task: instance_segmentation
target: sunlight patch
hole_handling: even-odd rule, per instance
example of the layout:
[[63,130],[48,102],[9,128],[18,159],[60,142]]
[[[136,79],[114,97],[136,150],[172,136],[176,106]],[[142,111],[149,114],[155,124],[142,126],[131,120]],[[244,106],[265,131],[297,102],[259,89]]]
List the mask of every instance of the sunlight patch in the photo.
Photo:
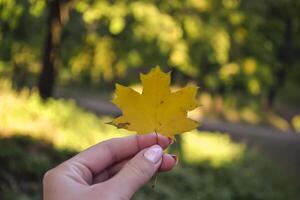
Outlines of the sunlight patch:
[[183,158],[185,161],[191,164],[197,164],[206,161],[214,167],[218,167],[222,165],[233,161],[236,159],[240,158],[243,154],[245,146],[243,144],[235,143],[231,140],[229,136],[225,134],[208,132],[192,131],[182,135],[182,148],[184,157]]

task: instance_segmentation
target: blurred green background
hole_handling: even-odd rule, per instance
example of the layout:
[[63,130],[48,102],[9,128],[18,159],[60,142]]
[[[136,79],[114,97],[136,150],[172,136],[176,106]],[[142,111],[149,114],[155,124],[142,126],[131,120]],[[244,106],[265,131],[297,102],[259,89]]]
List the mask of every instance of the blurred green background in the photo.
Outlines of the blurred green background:
[[200,87],[197,99],[202,106],[188,115],[202,123],[202,129],[183,134],[169,150],[180,155],[180,164],[174,171],[160,175],[155,190],[148,185],[136,195],[134,199],[206,199],[263,200],[300,199],[299,167],[300,125],[300,0],[167,0],[163,1],[89,0],[0,0],[0,199],[41,199],[41,180],[45,171],[87,147],[105,139],[132,134],[104,124],[120,113],[110,102],[116,82],[129,85],[140,91],[139,73],[145,73],[158,64],[164,71],[172,71],[172,82],[174,89],[189,83],[196,84]]

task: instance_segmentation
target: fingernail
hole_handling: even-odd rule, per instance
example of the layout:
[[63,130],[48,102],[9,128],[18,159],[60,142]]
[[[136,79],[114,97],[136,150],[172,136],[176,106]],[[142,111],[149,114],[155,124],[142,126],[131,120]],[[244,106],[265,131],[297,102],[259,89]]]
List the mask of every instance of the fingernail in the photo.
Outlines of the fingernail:
[[157,163],[161,158],[163,154],[163,150],[162,149],[159,145],[155,145],[151,147],[144,153],[144,157],[148,160],[153,163]]
[[175,165],[179,164],[178,163],[178,159],[177,155],[173,154],[170,154],[175,161]]

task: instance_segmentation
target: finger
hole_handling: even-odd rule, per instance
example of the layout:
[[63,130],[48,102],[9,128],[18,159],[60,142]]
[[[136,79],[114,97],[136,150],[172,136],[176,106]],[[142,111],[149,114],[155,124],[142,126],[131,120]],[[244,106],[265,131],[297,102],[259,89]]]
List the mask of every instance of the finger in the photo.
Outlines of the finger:
[[159,171],[162,172],[168,171],[172,169],[173,167],[177,165],[178,159],[176,155],[170,154],[164,154],[162,160],[162,162],[159,168]]
[[[158,145],[154,145],[149,148],[145,149],[141,151],[126,164],[113,178],[106,182],[105,182],[107,187],[114,191],[118,198],[123,199],[130,199],[135,192],[142,186],[151,179],[151,177],[155,174],[162,162],[163,152],[162,148]],[[98,186],[102,186],[101,182]]]
[[[123,167],[131,158],[128,158],[114,165],[103,171],[99,174],[95,176],[93,180],[93,184],[95,184],[103,182],[109,179],[119,172]],[[171,170],[177,163],[177,156],[175,155],[168,154],[164,154],[162,160],[162,162],[158,170],[159,172],[163,172]]]
[[154,133],[143,135],[135,135],[127,137],[111,139],[97,144],[80,153],[66,162],[67,165],[76,166],[74,167],[80,166],[79,172],[82,177],[89,183],[91,182],[93,175],[97,174],[104,169],[109,166],[128,157],[132,156],[142,149],[148,147],[157,143],[164,149],[171,143],[170,139],[164,136]]

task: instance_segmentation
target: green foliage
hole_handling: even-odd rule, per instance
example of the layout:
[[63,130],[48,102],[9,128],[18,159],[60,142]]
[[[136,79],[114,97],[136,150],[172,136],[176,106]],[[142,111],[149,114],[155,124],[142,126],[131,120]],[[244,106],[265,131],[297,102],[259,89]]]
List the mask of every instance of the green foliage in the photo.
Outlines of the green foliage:
[[115,133],[116,129],[113,127],[105,124],[105,122],[109,122],[110,118],[103,118],[99,119],[96,115],[85,111],[77,106],[72,100],[59,100],[51,99],[44,101],[40,98],[36,91],[22,90],[22,92],[18,93],[12,90],[9,81],[1,80],[0,83],[0,100],[0,116],[1,120],[0,125],[0,131],[6,135],[21,134],[30,135],[35,138],[42,138],[52,142],[56,147],[60,147],[81,150],[97,142],[114,136],[123,135],[128,135],[127,131],[121,131]]
[[1,164],[0,171],[0,179],[1,183],[0,190],[0,198],[5,200],[30,199],[41,199],[42,189],[42,178],[44,173],[49,169],[55,166],[74,155],[76,153],[68,150],[58,150],[50,143],[44,140],[37,140],[27,136],[14,136],[6,138],[1,137],[0,142],[0,160]]
[[[182,163],[175,169],[171,172],[163,173],[158,176],[158,183],[153,189],[150,184],[137,193],[134,199],[194,199],[205,200],[209,199],[214,200],[280,200],[289,199],[294,200],[299,199],[299,183],[293,181],[284,173],[275,167],[273,163],[260,156],[255,151],[247,151],[246,155],[242,158],[222,166],[215,168],[205,163],[201,163],[196,165],[187,165]],[[37,140],[27,136],[12,136],[14,137],[4,138],[0,137],[0,160],[1,164],[0,173],[0,179],[1,183],[0,192],[0,198],[9,200],[26,199],[41,199],[42,190],[41,185],[42,175],[48,170],[76,153],[73,151],[59,150],[55,149],[53,145],[46,141],[42,140]]]
[[46,5],[44,0],[31,0],[27,1],[17,0],[0,0],[0,76],[5,76],[11,78],[14,82],[14,87],[22,87],[25,85],[34,85],[36,82],[36,76],[41,66],[40,59],[42,52],[43,43],[46,24],[44,26],[45,16],[44,10]]
[[[281,0],[264,2],[260,1],[213,0],[161,1],[113,1],[101,0],[87,1],[81,0],[73,2],[73,7],[68,22],[64,27],[61,43],[60,56],[61,61],[60,80],[99,84],[104,83],[112,83],[117,79],[124,81],[135,81],[129,74],[136,68],[143,68],[158,65],[173,69],[180,79],[188,78],[197,82],[204,89],[210,92],[232,93],[237,91],[245,93],[251,96],[264,96],[273,88],[280,88],[285,80],[281,80],[280,73],[286,79],[290,79],[295,88],[299,88],[300,83],[295,74],[299,74],[297,54],[300,46],[299,33],[299,2]],[[40,68],[41,52],[47,26],[46,21],[46,0],[32,0],[27,2],[16,0],[0,1],[0,18],[1,22],[0,37],[0,74],[11,74],[18,85],[33,84],[36,79],[30,80],[28,75],[37,74]],[[63,18],[68,13],[61,13]]]
[[292,123],[293,127],[296,131],[296,132],[300,133],[300,115],[297,115],[292,118]]
[[186,165],[181,165],[173,171],[169,173],[159,175],[158,182],[154,190],[149,186],[145,188],[137,194],[135,199],[175,199],[220,200],[271,200],[298,199],[300,194],[297,190],[299,187],[299,183],[292,181],[279,170],[275,167],[273,163],[260,156],[256,152],[248,150],[245,156],[241,159],[220,167],[221,168],[212,168],[211,166],[204,163],[190,166]]

